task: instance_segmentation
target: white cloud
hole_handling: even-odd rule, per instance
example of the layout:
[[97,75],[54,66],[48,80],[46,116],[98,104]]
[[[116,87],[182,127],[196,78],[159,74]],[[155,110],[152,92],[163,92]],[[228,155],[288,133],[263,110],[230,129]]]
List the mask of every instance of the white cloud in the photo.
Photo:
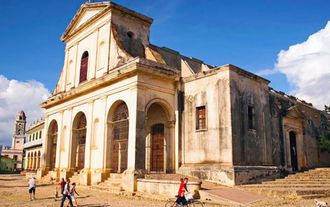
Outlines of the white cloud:
[[17,112],[21,110],[24,110],[26,114],[28,123],[30,123],[36,120],[41,118],[43,115],[43,111],[40,107],[40,103],[47,99],[50,94],[49,89],[45,88],[43,84],[37,81],[32,80],[32,81],[23,82],[15,80],[9,80],[4,76],[0,74],[0,144],[10,145],[12,136],[15,117]]
[[255,73],[260,76],[266,75],[264,76],[269,75],[275,74],[279,72],[277,69],[266,69],[258,71]]
[[282,50],[278,55],[277,63],[275,65],[274,69],[261,71],[257,72],[264,75],[276,73],[278,71],[285,74],[289,83],[295,88],[290,93],[305,101],[313,103],[314,106],[320,109],[323,109],[325,104],[330,105],[330,20],[325,27],[325,28],[309,36],[307,40],[301,43],[290,46],[288,50]]

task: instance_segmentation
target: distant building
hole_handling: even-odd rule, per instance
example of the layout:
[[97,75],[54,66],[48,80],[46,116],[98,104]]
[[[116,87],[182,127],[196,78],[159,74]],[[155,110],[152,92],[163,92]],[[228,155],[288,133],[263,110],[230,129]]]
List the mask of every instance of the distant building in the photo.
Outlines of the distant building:
[[9,156],[1,156],[0,161],[0,172],[10,171],[14,171],[16,168],[17,161],[13,159],[8,157]]
[[21,111],[17,113],[15,123],[13,135],[12,139],[12,143],[11,147],[2,146],[2,150],[1,155],[4,156],[8,157],[16,161],[14,165],[14,169],[19,170],[23,169],[22,168],[23,146],[25,137],[26,117],[24,111]]
[[25,142],[23,146],[24,154],[23,162],[24,168],[28,171],[36,171],[40,168],[40,164],[42,149],[42,133],[44,126],[44,120],[42,119],[32,124],[26,132],[26,137]]

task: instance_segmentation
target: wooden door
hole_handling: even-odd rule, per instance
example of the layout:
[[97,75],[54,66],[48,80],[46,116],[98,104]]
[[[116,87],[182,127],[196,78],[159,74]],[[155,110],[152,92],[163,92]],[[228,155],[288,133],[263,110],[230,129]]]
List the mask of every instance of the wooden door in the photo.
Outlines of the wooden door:
[[83,169],[84,168],[85,154],[85,148],[86,138],[85,136],[86,130],[82,130],[84,131],[80,132],[81,134],[78,139],[79,140],[78,143],[76,155],[77,157],[76,163],[76,167],[78,171]]
[[54,144],[52,144],[51,155],[50,154],[51,157],[51,161],[50,168],[52,171],[55,167],[56,159],[56,143]]
[[117,140],[114,140],[113,145],[112,143],[111,158],[111,172],[116,173],[118,172],[119,154],[119,144]]
[[164,171],[164,124],[157,124],[152,126],[151,133],[151,171],[162,172]]

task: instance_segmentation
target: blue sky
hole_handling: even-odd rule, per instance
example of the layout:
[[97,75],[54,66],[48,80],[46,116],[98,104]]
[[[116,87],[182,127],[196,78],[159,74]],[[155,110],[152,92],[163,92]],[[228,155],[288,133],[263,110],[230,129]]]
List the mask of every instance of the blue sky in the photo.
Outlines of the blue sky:
[[[200,59],[209,64],[214,65],[233,64],[252,72],[260,74],[271,81],[270,86],[313,103],[317,108],[322,109],[324,104],[330,105],[330,21],[330,0],[210,0],[206,1],[194,0],[168,0],[164,1],[146,0],[117,0],[115,2],[153,18],[154,22],[151,28],[151,42],[159,46],[164,46],[178,51],[182,54]],[[0,143],[9,144],[11,139],[14,119],[16,111],[24,110],[30,123],[43,116],[43,112],[38,105],[49,96],[49,92],[54,89],[63,65],[64,57],[64,45],[60,40],[61,35],[84,0],[0,0],[0,125]]]
[[[278,52],[283,49],[287,49],[291,45],[303,41],[311,34],[324,27],[330,17],[330,0],[261,0],[247,1],[221,0],[217,1],[177,0],[162,1],[146,0],[135,1],[129,0],[117,0],[116,2],[154,18],[154,22],[151,31],[151,39],[152,43],[174,49],[188,56],[199,58],[212,65],[220,65],[228,63],[236,65],[253,72],[264,69],[273,68]],[[10,79],[27,80],[35,79],[43,83],[48,89],[53,90],[63,64],[64,46],[60,40],[60,36],[83,1],[77,0],[49,0],[45,1],[37,0],[24,1],[20,0],[0,0],[0,32],[1,36],[0,40],[1,50],[0,73]],[[272,81],[272,86],[280,90],[289,91],[289,86],[283,73],[265,77]]]

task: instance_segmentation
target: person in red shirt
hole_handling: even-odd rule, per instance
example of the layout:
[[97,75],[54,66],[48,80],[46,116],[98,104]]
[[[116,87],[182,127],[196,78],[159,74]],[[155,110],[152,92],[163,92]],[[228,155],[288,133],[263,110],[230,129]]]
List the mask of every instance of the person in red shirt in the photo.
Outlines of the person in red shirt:
[[178,192],[178,197],[176,201],[179,205],[183,206],[187,204],[187,200],[185,198],[184,194],[185,192],[189,192],[187,188],[188,178],[184,178],[183,180],[181,177],[181,180]]
[[63,195],[64,188],[66,183],[63,177],[60,183],[61,191],[61,195]]

